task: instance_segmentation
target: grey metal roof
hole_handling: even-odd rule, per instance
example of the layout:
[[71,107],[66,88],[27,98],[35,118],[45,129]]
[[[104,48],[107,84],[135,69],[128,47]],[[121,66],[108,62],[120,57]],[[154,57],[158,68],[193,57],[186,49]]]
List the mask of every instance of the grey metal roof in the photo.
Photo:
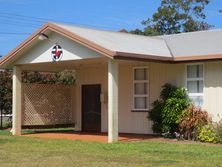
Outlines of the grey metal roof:
[[131,34],[127,33],[110,31],[100,30],[56,23],[47,23],[5,56],[0,60],[0,68],[10,68],[15,60],[22,56],[22,52],[23,53],[29,49],[39,42],[38,38],[39,34],[53,31],[59,32],[60,34],[68,37],[74,41],[77,41],[92,49],[109,57],[119,59],[142,60],[168,62],[172,63],[177,62],[199,61],[218,60],[222,60],[222,49],[221,45],[222,41],[222,29],[216,30],[203,31],[170,35],[151,37]]
[[139,35],[135,35],[127,33],[110,31],[99,30],[82,27],[75,26],[62,24],[54,23],[52,23],[62,28],[68,30],[68,31],[80,36],[101,46],[112,51],[128,53],[131,53],[140,54],[157,56],[168,57],[172,57],[172,56],[164,40],[162,39],[144,36]]
[[222,54],[222,29],[217,30],[200,31],[196,32],[185,33],[170,35],[161,36],[158,38],[163,39],[164,39],[172,53],[174,57],[189,56],[195,56],[221,54]]
[[119,32],[100,30],[76,26],[57,23],[53,23],[60,27],[78,35],[110,50],[115,51],[130,53],[149,55],[167,57],[172,57],[195,56],[200,56],[218,54],[222,54],[222,46],[221,48],[222,40],[222,29],[196,32],[167,35],[162,36],[150,37]]

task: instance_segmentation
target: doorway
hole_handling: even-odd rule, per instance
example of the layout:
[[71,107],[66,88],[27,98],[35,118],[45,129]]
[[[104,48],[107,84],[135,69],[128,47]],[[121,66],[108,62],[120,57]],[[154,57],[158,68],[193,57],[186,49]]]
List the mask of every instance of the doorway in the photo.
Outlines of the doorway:
[[100,99],[101,89],[101,85],[99,84],[95,84],[97,85],[82,85],[82,130],[85,132],[101,132],[101,104]]

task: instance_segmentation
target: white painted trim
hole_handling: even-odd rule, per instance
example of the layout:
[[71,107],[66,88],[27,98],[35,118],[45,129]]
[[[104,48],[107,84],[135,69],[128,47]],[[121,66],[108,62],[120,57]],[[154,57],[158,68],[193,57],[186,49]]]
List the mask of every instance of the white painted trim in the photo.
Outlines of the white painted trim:
[[188,93],[189,96],[203,96],[205,94],[201,93]]
[[204,80],[203,76],[202,78],[187,78],[187,81],[203,81]]

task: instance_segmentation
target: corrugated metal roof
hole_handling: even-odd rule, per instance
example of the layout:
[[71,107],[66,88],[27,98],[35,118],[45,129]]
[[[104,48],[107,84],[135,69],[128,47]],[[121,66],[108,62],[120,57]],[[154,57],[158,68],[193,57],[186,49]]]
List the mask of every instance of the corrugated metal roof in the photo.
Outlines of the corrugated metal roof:
[[136,35],[126,33],[110,31],[99,30],[69,25],[54,23],[52,23],[62,28],[68,30],[68,31],[80,36],[101,46],[107,49],[118,52],[130,53],[159,56],[166,57],[172,57],[170,52],[164,40],[162,39],[151,37]]
[[69,25],[57,23],[47,23],[19,45],[9,53],[0,60],[0,67],[5,68],[11,67],[11,66],[15,60],[22,56],[23,51],[33,45],[37,43],[39,34],[44,33],[47,31],[54,31],[68,37],[74,41],[79,43],[109,57],[119,59],[141,60],[150,61],[158,61],[174,63],[175,62],[201,61],[216,60],[222,60],[222,49],[221,45],[222,41],[222,29],[216,30],[202,31],[189,33],[185,33],[170,35],[151,37],[119,32],[100,30]]
[[163,39],[164,39],[169,47],[174,57],[189,56],[211,55],[216,54],[222,54],[222,29],[217,29],[219,30],[214,30],[202,31],[186,33],[177,34],[161,36],[158,38]]
[[222,54],[222,49],[221,45],[222,41],[222,29],[205,31],[200,31],[196,32],[167,35],[162,36],[150,37],[125,33],[111,31],[99,30],[94,29],[62,24],[53,23],[67,30],[80,36],[96,43],[110,50],[131,53],[149,55],[153,55],[165,57],[177,57],[194,56],[209,55],[218,54]]

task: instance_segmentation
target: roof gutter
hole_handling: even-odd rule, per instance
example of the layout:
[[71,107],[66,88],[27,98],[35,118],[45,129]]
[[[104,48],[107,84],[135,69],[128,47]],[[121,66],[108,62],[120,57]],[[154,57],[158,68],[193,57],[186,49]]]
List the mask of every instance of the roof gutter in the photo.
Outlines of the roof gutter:
[[162,56],[154,55],[141,54],[131,53],[120,52],[116,52],[116,56],[115,54],[114,59],[123,60],[128,60],[143,61],[161,62],[173,63],[173,58],[171,57]]
[[9,61],[13,58],[15,58],[14,56],[16,55],[27,46],[37,38],[39,33],[43,32],[47,29],[49,25],[47,24],[45,25],[41,28],[35,32],[25,40],[21,43],[15,48],[0,60],[0,67],[4,67],[3,68],[7,66]]

